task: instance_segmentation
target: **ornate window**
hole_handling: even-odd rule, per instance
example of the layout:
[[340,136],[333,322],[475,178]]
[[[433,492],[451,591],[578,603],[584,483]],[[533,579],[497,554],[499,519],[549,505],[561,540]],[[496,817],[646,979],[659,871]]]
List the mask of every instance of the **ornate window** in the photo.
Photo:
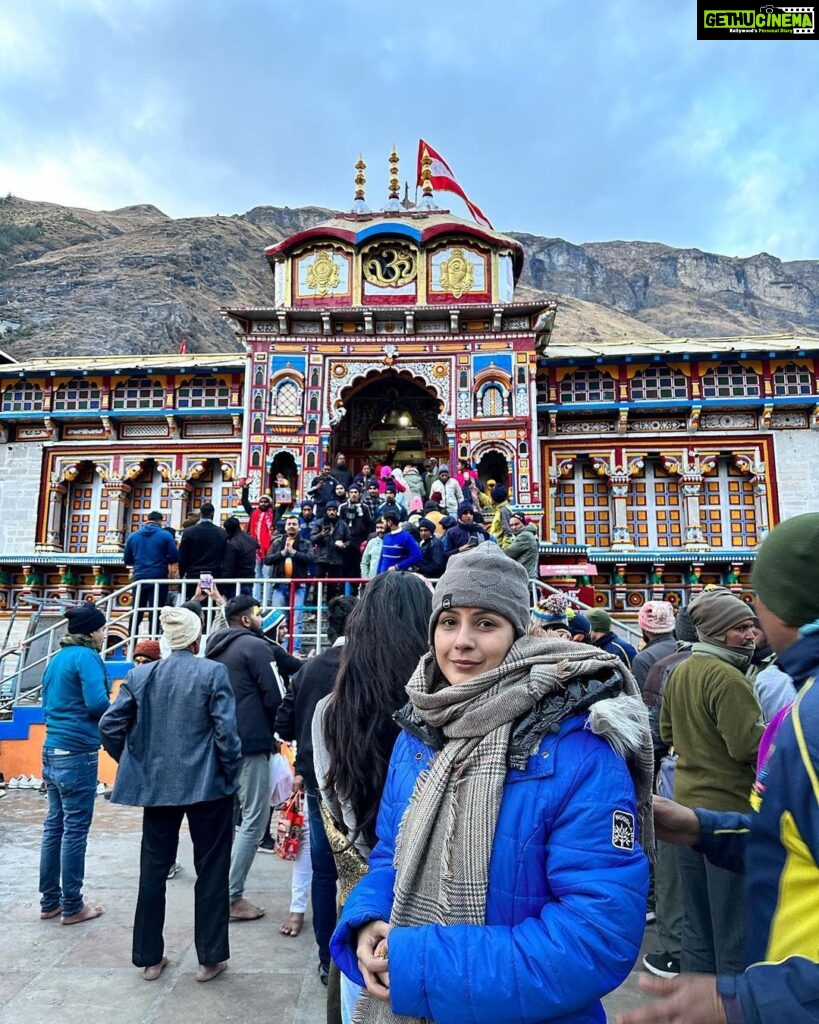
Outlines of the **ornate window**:
[[508,394],[499,383],[492,383],[484,386],[479,394],[479,415],[486,418],[504,416],[508,410]]
[[101,409],[101,392],[99,386],[84,378],[75,378],[62,385],[55,391],[53,407],[55,411],[92,411]]
[[778,368],[772,375],[773,391],[775,396],[800,395],[811,395],[813,391],[813,385],[812,376],[807,366],[791,362]]
[[180,385],[177,390],[176,401],[178,409],[209,408],[216,408],[230,405],[230,388],[218,379],[208,376],[197,376]]
[[754,397],[760,394],[759,375],[751,368],[738,363],[733,364],[723,363],[716,367],[712,367],[704,373],[702,380],[703,398],[735,398]]
[[254,379],[254,384],[257,386],[264,386],[265,374],[264,368],[260,366],[255,370]]
[[300,418],[302,410],[302,389],[298,383],[291,378],[283,378],[276,385],[271,393],[271,415],[287,418]]
[[631,383],[631,397],[633,401],[650,401],[688,398],[688,381],[685,374],[666,365],[658,365],[649,367],[636,373]]
[[157,381],[146,378],[133,377],[118,384],[114,389],[112,395],[112,408],[121,410],[160,409],[164,408],[164,387]]
[[2,412],[38,412],[43,410],[43,392],[40,387],[28,382],[20,382],[5,389],[2,396]]
[[107,515],[107,507],[108,499],[102,496],[102,481],[91,463],[83,463],[76,479],[69,484],[66,501],[65,538],[64,548],[67,553],[82,554],[96,552],[103,537],[102,521]]
[[595,369],[579,369],[565,376],[560,382],[559,388],[560,402],[565,404],[599,402],[614,402],[616,398],[616,383],[609,373]]
[[682,543],[682,512],[677,478],[667,473],[658,462],[646,459],[642,474],[630,480],[627,508],[628,524],[634,544],[639,547],[666,548],[680,548]]
[[553,532],[558,543],[571,544],[585,544],[596,547],[610,547],[612,514],[609,488],[606,480],[598,476],[587,462],[577,461],[574,466],[572,475],[560,478],[557,485],[554,504],[555,519]]
[[702,527],[705,541],[713,548],[746,548],[755,546],[757,535],[753,486],[750,476],[742,473],[726,458],[719,461],[716,474],[704,477],[702,484],[700,506]]

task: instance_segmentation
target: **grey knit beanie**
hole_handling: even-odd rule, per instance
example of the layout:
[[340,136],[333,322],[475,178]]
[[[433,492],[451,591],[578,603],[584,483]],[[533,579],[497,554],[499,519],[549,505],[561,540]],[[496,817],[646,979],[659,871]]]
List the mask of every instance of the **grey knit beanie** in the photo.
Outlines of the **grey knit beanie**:
[[723,642],[727,630],[754,616],[753,609],[724,588],[701,592],[688,606],[689,615],[697,631],[699,639],[706,642],[711,641]]
[[435,587],[429,631],[430,641],[432,645],[436,623],[441,612],[452,608],[473,607],[495,612],[511,622],[517,639],[526,633],[529,623],[529,581],[527,572],[520,564],[507,556],[494,542],[484,542],[473,549],[453,556],[448,561],[446,570]]

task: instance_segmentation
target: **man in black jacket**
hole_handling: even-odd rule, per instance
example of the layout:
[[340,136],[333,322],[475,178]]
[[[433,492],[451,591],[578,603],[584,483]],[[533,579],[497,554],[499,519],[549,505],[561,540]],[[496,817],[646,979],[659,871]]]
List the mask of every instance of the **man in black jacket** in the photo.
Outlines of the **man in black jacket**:
[[[313,526],[311,535],[315,551],[318,579],[337,578],[343,576],[343,567],[344,553],[350,542],[350,533],[346,523],[339,518],[339,504],[334,498],[327,502],[324,516],[316,521]],[[339,595],[342,584],[327,584],[326,600]]]
[[202,573],[209,573],[215,577],[220,577],[228,536],[224,529],[215,525],[213,521],[215,510],[213,503],[207,502],[200,507],[200,521],[184,530],[179,545],[179,557],[180,575],[187,579],[198,579]]
[[313,873],[311,887],[314,932],[319,951],[319,971],[325,984],[330,962],[329,941],[336,923],[336,886],[337,876],[334,859],[323,826],[318,804],[318,786],[313,765],[312,720],[317,703],[331,692],[340,664],[347,618],[357,602],[352,597],[338,597],[329,602],[328,637],[332,645],[319,655],[307,661],[294,678],[276,716],[276,731],[284,741],[297,740],[294,788],[306,790],[311,858]]
[[[257,553],[259,549],[259,542],[248,533],[242,530],[238,518],[231,516],[224,522],[224,529],[228,536],[221,572],[222,576],[228,580],[255,578],[256,572]],[[253,585],[246,581],[240,585],[240,592],[244,594],[251,594]]]
[[[295,515],[288,515],[284,521],[284,533],[275,535],[268,554],[264,561],[270,567],[273,578],[280,579],[303,579],[308,578],[315,561],[311,543],[301,536],[299,518]],[[303,637],[303,618],[307,587],[306,583],[294,584],[280,583],[273,586],[272,601],[273,605],[279,607],[289,607],[292,599],[294,609],[291,630],[293,637],[293,651],[298,654],[301,650]]]
[[429,579],[437,579],[443,574],[445,563],[445,558],[441,540],[435,534],[435,524],[427,518],[422,518],[419,522],[418,526],[420,537],[420,546],[423,560],[414,567],[415,571]]
[[238,774],[238,798],[242,814],[242,823],[235,836],[231,858],[229,888],[231,921],[253,920],[262,917],[265,911],[244,899],[245,882],[259,843],[267,827],[271,787],[269,759],[273,748],[276,713],[285,693],[286,678],[301,667],[302,662],[267,640],[261,632],[261,618],[256,600],[248,595],[239,595],[226,603],[224,611],[227,627],[212,634],[207,643],[206,657],[223,664],[227,669],[235,696],[237,725],[242,747],[242,758]]

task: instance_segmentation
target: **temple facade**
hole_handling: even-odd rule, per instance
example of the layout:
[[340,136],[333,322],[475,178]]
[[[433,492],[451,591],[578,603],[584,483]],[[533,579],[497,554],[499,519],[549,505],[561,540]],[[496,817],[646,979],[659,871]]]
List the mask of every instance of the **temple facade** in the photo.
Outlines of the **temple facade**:
[[514,293],[525,255],[518,241],[440,209],[426,179],[418,205],[399,201],[397,162],[393,157],[387,206],[376,213],[365,206],[363,164],[359,165],[353,209],[264,251],[272,272],[270,290],[255,307],[222,309],[244,352],[229,354],[47,359],[19,363],[0,353],[0,610],[8,614],[22,597],[79,599],[110,593],[128,580],[121,557],[125,539],[151,508],[161,508],[175,529],[206,499],[225,516],[240,512],[240,481],[248,481],[251,499],[284,483],[298,500],[324,463],[342,451],[355,471],[364,460],[401,465],[434,456],[456,471],[459,459],[471,463],[481,480],[505,483],[512,501],[540,526],[543,578],[569,589],[591,582],[599,605],[633,615],[645,600],[659,597],[683,604],[707,582],[724,582],[747,599],[754,551],[775,521],[819,507],[819,340],[789,335],[742,338],[577,342],[552,340],[557,301],[516,302]]

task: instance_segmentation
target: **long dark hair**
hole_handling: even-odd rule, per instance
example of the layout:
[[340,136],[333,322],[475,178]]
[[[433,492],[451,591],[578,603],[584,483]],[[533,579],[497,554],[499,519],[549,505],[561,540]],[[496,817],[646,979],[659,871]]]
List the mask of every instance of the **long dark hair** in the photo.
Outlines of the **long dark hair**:
[[339,799],[350,803],[358,827],[358,833],[371,848],[376,842],[375,825],[389,760],[398,730],[391,716],[407,701],[406,684],[421,656],[429,649],[428,632],[432,600],[429,588],[414,574],[396,571],[381,573],[367,584],[364,595],[350,615],[346,627],[346,640],[332,696],[324,715],[324,737],[329,756],[328,788],[334,789]]

